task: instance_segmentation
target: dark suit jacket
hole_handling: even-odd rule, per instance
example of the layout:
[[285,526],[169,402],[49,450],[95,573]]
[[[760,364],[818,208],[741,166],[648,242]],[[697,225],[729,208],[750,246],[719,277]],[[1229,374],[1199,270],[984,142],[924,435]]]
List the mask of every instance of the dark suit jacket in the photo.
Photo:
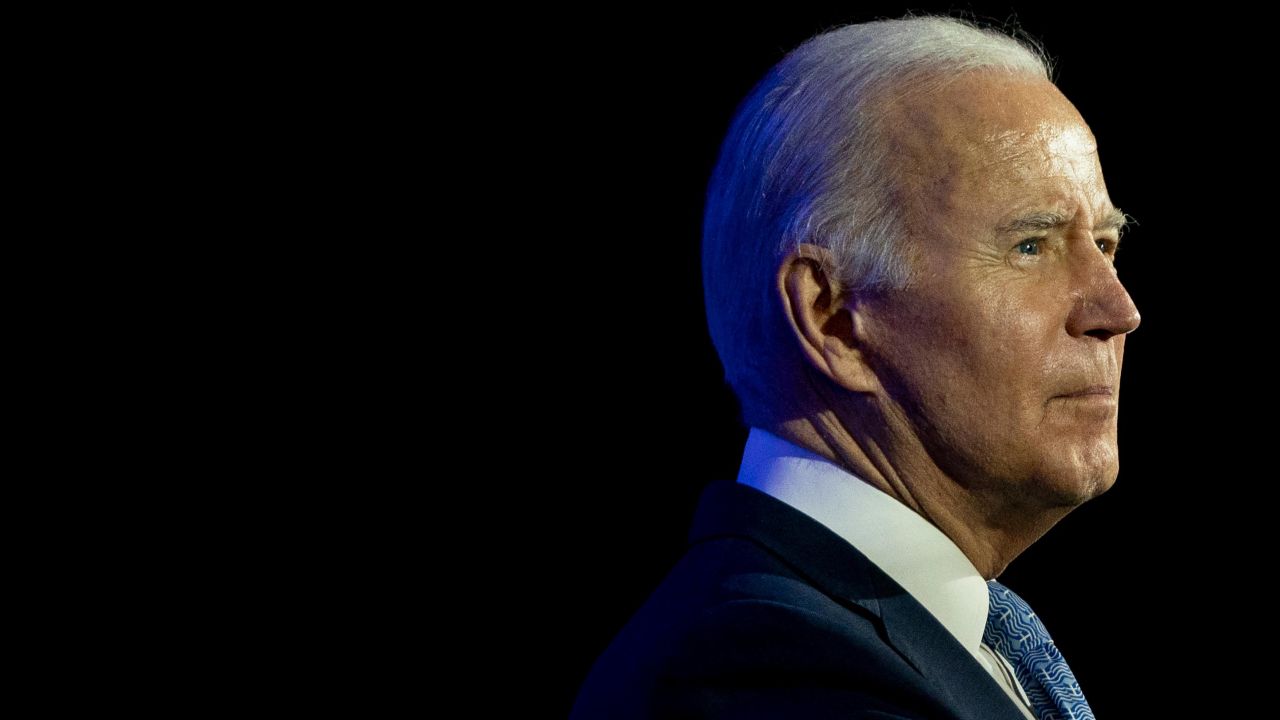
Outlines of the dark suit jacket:
[[799,720],[882,718],[1025,720],[994,679],[924,607],[844,539],[800,511],[756,489],[735,482],[716,481],[704,491],[696,513],[686,553],[598,659],[580,691],[571,716],[572,720],[603,718],[785,718]]

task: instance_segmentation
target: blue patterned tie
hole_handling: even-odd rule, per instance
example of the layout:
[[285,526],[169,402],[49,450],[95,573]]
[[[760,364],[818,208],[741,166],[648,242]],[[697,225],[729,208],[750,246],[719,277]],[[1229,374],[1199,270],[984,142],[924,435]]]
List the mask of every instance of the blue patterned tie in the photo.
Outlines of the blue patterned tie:
[[1031,701],[1035,715],[1041,720],[1094,720],[1094,716],[1074,676],[1042,623],[1023,599],[994,579],[988,582],[990,605],[983,641],[1010,662],[1020,683]]

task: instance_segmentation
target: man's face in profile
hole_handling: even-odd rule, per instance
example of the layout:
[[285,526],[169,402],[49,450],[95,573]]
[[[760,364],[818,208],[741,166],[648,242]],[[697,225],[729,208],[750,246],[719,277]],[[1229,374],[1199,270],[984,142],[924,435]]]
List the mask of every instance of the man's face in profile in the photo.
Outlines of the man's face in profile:
[[1114,272],[1114,253],[1119,234],[1092,133],[1074,108],[1048,81],[983,73],[966,75],[939,93],[895,103],[891,139],[904,167],[903,201],[907,209],[916,280],[912,287],[867,302],[868,348],[896,412],[902,412],[934,462],[965,487],[991,489],[1028,505],[1073,507],[1109,489],[1118,474],[1117,417],[1125,334],[1138,326],[1139,313]]

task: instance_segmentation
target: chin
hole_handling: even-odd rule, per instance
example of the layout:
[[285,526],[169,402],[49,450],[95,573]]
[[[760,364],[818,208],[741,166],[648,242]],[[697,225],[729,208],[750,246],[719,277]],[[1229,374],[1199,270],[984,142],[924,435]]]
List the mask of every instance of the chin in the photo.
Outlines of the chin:
[[1071,504],[1078,505],[1097,497],[1111,489],[1117,479],[1119,468],[1118,447],[1114,437],[1098,438],[1061,449],[1067,451],[1057,454],[1056,472],[1051,474],[1057,481],[1048,483],[1050,487],[1058,491],[1060,503],[1064,505]]
[[1105,470],[1100,475],[1096,475],[1089,480],[1084,499],[1084,501],[1090,500],[1099,496],[1111,489],[1117,478],[1118,472],[1110,470]]
[[1118,475],[1118,467],[1117,463],[1107,463],[1072,467],[1042,485],[1049,496],[1047,500],[1051,506],[1066,507],[1076,507],[1105,493],[1114,485]]

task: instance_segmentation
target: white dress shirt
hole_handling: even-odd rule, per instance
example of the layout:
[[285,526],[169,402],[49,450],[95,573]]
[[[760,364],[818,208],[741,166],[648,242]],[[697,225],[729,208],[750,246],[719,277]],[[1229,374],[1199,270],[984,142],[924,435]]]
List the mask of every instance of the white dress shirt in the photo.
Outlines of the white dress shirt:
[[993,677],[1028,718],[1035,720],[1025,693],[1006,660],[982,642],[989,606],[987,583],[969,559],[943,532],[910,508],[831,461],[764,430],[751,427],[737,481],[767,493],[820,522],[854,546],[923,605]]

